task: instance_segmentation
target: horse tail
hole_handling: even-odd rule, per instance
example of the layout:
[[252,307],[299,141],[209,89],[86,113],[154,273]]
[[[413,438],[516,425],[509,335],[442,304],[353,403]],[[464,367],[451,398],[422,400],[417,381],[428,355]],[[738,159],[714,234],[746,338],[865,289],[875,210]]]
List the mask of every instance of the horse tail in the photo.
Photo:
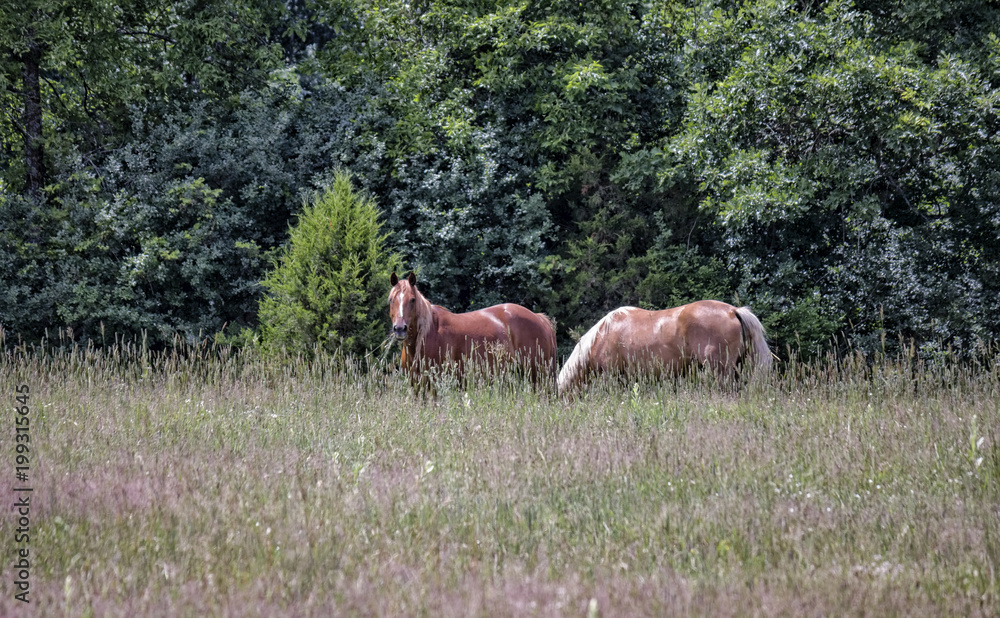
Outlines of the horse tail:
[[745,349],[754,356],[754,366],[760,370],[769,370],[772,364],[772,354],[766,340],[764,328],[758,318],[750,311],[749,307],[736,308],[736,315],[740,322]]
[[558,367],[557,360],[556,327],[556,323],[555,319],[543,313],[540,316],[546,320],[549,326],[549,338],[548,345],[549,357],[546,361],[547,365],[547,376],[549,380],[556,380]]
[[544,340],[540,339],[536,340],[537,350],[539,357],[535,366],[540,368],[548,384],[552,384],[555,380],[558,367],[557,362],[556,331],[556,323],[553,318],[544,313],[534,313],[547,328],[544,331]]
[[583,379],[588,368],[593,345],[599,330],[607,316],[599,321],[579,340],[572,353],[559,372],[557,380],[557,391],[559,395],[563,395]]

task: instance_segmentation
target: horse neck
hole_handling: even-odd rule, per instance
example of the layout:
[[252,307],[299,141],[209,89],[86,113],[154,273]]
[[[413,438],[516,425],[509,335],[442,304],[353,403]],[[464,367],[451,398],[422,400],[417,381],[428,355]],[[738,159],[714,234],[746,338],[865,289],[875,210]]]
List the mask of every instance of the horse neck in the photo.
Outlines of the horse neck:
[[426,352],[424,348],[427,342],[428,337],[432,330],[435,320],[435,310],[439,308],[434,306],[418,291],[414,289],[417,302],[417,317],[416,332],[414,338],[406,340],[407,351],[410,358],[416,360],[422,358]]

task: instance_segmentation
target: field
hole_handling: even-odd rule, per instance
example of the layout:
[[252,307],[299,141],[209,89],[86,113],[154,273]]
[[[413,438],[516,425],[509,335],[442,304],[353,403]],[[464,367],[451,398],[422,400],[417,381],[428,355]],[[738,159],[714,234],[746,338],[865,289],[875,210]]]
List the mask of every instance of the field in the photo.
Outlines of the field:
[[[1000,610],[1000,365],[926,368],[899,361],[786,364],[770,378],[733,391],[704,380],[599,387],[571,402],[532,392],[515,380],[474,381],[467,393],[443,384],[436,402],[414,398],[400,375],[207,350],[156,356],[132,345],[109,352],[11,353],[0,364],[5,396],[2,540],[4,561],[0,615],[132,616],[475,615],[503,616],[756,615],[996,615]],[[14,479],[16,386],[30,388],[30,541],[15,542]],[[14,599],[17,550],[30,549],[30,601],[27,605]]]

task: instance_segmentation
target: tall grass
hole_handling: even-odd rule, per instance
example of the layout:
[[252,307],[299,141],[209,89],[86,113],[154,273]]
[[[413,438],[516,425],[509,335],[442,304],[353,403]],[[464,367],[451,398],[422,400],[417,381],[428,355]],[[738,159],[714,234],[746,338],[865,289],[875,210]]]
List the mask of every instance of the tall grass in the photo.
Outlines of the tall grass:
[[[30,607],[13,600],[10,570],[5,571],[0,616],[33,611],[40,615],[541,615],[773,615],[995,615],[999,610],[997,572],[1000,547],[1000,369],[997,364],[923,367],[908,357],[871,364],[855,357],[810,364],[791,362],[770,377],[735,389],[704,376],[679,381],[594,384],[570,402],[513,377],[438,379],[436,398],[413,396],[403,374],[333,358],[310,362],[202,346],[152,354],[139,342],[95,350],[13,350],[0,362],[0,383],[31,386],[34,453]],[[5,552],[14,547],[9,517],[3,516]],[[12,482],[0,484],[3,504],[13,503]]]

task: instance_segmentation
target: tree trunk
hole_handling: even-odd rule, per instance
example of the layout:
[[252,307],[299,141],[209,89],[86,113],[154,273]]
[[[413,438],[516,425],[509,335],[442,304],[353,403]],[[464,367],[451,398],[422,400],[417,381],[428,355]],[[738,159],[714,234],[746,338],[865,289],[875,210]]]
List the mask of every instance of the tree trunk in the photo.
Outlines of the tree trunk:
[[28,195],[34,197],[39,196],[45,184],[45,171],[43,154],[42,113],[40,86],[40,67],[42,56],[42,50],[35,38],[33,32],[29,30],[27,34],[28,52],[22,56],[24,64],[24,98],[23,121],[25,136],[25,151],[27,171],[25,188]]

